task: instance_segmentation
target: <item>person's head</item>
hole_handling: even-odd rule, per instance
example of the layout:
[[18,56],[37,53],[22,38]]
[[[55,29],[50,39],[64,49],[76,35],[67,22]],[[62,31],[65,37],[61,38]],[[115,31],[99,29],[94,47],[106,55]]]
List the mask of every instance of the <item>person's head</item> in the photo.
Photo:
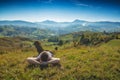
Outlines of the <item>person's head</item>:
[[49,56],[48,55],[46,51],[43,51],[41,57],[41,61],[48,61]]

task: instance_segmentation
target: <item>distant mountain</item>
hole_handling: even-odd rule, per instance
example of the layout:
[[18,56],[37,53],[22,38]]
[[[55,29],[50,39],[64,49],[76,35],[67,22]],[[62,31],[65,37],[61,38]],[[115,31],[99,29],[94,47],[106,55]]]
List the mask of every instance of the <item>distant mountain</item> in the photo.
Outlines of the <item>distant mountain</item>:
[[86,21],[77,19],[72,22],[73,23],[83,23],[88,21]]
[[0,26],[3,25],[1,26],[6,25],[10,25],[29,27],[37,27],[41,29],[45,29],[44,30],[46,29],[53,32],[57,35],[71,33],[71,32],[84,31],[88,30],[91,31],[97,31],[101,32],[102,31],[106,31],[111,32],[115,31],[119,32],[118,31],[120,32],[120,22],[114,22],[104,21],[94,22],[90,22],[82,20],[77,19],[72,22],[57,22],[49,20],[47,20],[40,22],[30,22],[17,20],[13,21],[0,21]]
[[57,22],[49,20],[46,20],[39,23],[50,24],[57,24]]
[[18,20],[10,21],[6,20],[4,21],[0,21],[0,25],[12,25],[21,26],[32,27],[36,27],[38,25],[32,22],[30,22]]

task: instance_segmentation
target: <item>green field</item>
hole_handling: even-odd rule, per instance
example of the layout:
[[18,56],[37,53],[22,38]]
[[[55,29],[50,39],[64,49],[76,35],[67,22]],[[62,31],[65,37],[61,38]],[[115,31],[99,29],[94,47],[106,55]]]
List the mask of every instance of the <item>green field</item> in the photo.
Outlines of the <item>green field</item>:
[[[39,66],[37,67],[30,67],[26,61],[27,56],[28,57],[35,56],[37,55],[37,52],[34,46],[32,45],[34,41],[26,40],[20,38],[12,39],[7,38],[8,42],[7,40],[5,43],[6,38],[4,41],[1,40],[0,47],[1,51],[0,52],[0,80],[120,80],[120,40],[112,40],[106,43],[103,43],[99,46],[82,46],[73,47],[73,45],[72,43],[63,45],[58,47],[59,48],[56,52],[55,49],[54,51],[55,45],[47,45],[45,44],[50,44],[43,41],[42,44],[43,48],[47,50],[51,50],[55,53],[55,57],[59,57],[61,59],[61,63],[63,68],[63,70],[62,70],[57,67],[49,67],[43,70],[41,70]],[[11,42],[11,44],[9,41],[16,41],[16,43],[15,44]],[[6,43],[6,46],[3,46],[2,42],[4,42],[5,45]],[[21,48],[20,44],[24,44],[23,45]],[[9,46],[12,45],[16,47]]]

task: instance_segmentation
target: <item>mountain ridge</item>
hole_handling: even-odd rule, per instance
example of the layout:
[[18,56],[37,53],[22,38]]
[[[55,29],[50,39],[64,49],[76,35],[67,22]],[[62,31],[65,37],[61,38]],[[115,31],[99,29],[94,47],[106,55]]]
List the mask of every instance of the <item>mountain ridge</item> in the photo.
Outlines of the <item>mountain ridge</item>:
[[41,21],[37,22],[39,21],[35,22],[28,21],[22,20],[0,20],[0,22],[3,21],[7,21],[11,22],[18,21],[23,22],[36,23],[42,23],[47,22],[60,23],[64,23],[65,22],[65,23],[78,22],[92,22],[90,23],[99,22],[111,22],[120,23],[119,21],[95,21],[93,22],[84,20],[76,19],[72,21],[64,21],[59,22],[52,20],[48,20],[50,19]]
[[103,21],[95,22],[91,22],[77,19],[71,22],[56,22],[51,20],[47,20],[40,22],[31,22],[19,20],[7,21],[9,20],[0,21],[0,26],[11,25],[19,26],[22,27],[20,26],[27,27],[36,27],[42,29],[46,30],[45,29],[52,31],[57,34],[65,34],[73,32],[84,31],[88,30],[89,31],[96,31],[101,32],[105,31],[110,32],[120,32],[120,22]]

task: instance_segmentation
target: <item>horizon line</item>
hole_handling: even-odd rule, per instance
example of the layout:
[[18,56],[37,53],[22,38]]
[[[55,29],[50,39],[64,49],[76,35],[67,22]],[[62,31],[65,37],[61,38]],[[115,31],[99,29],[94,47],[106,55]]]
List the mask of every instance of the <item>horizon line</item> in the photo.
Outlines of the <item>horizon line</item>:
[[71,21],[57,21],[50,19],[43,20],[37,21],[24,20],[17,19],[9,20],[11,19],[8,19],[4,20],[0,20],[1,21],[22,21],[35,23],[38,22],[51,21],[60,23],[58,22],[74,22],[76,20],[84,21],[89,22],[120,22],[120,21],[116,21],[106,20],[92,21],[80,19],[75,19]]

